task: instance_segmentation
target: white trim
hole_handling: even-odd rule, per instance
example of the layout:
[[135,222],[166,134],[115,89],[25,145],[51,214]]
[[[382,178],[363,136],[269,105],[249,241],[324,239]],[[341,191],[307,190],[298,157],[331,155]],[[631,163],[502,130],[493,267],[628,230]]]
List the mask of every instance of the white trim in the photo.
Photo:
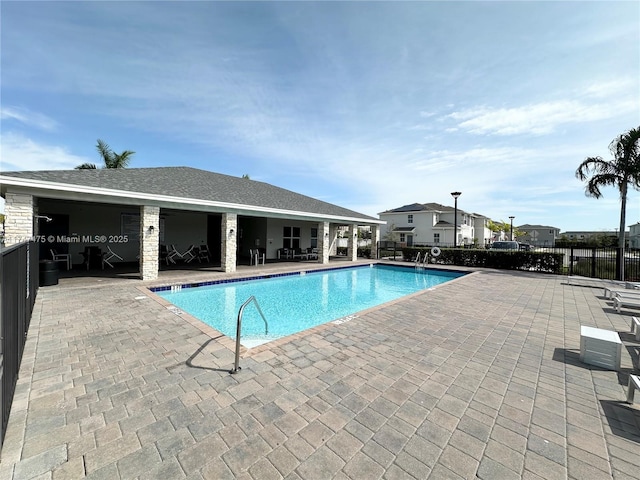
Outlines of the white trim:
[[262,213],[268,213],[281,216],[294,216],[312,219],[322,219],[349,222],[358,222],[364,224],[376,224],[385,225],[386,221],[381,220],[314,213],[232,203],[171,196],[130,191],[126,191],[95,187],[20,178],[0,175],[0,185],[11,185],[26,188],[57,191],[109,197],[144,200],[164,205],[168,208],[175,208],[179,205],[185,205],[217,208],[229,212],[244,211]]

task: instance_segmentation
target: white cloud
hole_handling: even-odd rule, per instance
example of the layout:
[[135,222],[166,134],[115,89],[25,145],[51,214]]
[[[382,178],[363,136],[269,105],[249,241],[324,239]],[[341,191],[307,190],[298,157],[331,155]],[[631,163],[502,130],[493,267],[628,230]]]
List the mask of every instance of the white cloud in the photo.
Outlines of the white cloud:
[[44,114],[37,112],[33,112],[26,108],[14,106],[4,106],[0,108],[0,119],[5,120],[16,120],[26,125],[49,131],[57,128],[57,122]]
[[[636,112],[640,107],[636,91],[637,82],[629,78],[624,78],[591,84],[572,93],[570,98],[531,103],[519,106],[509,107],[476,106],[451,113],[443,118],[455,120],[458,128],[475,134],[502,135],[532,134],[537,135],[551,134],[565,125],[605,120]],[[456,131],[452,128],[447,128],[447,132]]]
[[63,147],[38,143],[17,133],[12,132],[2,133],[0,145],[0,152],[2,160],[1,171],[53,170],[66,169],[71,169],[80,164],[93,161],[83,157],[77,156],[70,153]]

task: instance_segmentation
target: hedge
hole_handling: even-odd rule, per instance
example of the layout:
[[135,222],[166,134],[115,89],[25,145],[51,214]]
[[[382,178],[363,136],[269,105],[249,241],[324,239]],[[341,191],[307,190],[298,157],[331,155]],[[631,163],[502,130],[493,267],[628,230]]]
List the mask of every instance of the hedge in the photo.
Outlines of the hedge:
[[502,269],[532,271],[559,274],[563,271],[563,260],[564,254],[560,253],[525,251],[507,251],[461,248],[440,248],[440,254],[436,257],[430,254],[431,247],[406,247],[402,249],[404,261],[413,261],[419,252],[421,259],[427,253],[429,257],[429,263],[443,265],[448,265]]

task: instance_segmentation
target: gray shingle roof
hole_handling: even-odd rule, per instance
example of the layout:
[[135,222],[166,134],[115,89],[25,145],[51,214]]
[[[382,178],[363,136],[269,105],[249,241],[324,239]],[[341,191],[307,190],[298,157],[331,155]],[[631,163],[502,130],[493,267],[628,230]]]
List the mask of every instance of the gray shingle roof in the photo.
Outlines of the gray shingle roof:
[[156,167],[149,168],[103,169],[1,172],[2,176],[51,182],[81,187],[90,187],[201,200],[303,212],[321,215],[352,217],[379,221],[377,218],[366,215],[262,182],[207,171],[188,167]]

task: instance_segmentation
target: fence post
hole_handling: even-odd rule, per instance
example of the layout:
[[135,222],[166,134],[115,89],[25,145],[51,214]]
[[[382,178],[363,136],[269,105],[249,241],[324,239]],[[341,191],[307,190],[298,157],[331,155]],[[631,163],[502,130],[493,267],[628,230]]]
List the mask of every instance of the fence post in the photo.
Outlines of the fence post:
[[569,275],[572,276],[574,272],[573,273],[574,254],[574,248],[572,245],[570,248],[569,268]]
[[592,249],[592,253],[591,272],[591,276],[592,278],[596,278],[596,249],[594,246]]

